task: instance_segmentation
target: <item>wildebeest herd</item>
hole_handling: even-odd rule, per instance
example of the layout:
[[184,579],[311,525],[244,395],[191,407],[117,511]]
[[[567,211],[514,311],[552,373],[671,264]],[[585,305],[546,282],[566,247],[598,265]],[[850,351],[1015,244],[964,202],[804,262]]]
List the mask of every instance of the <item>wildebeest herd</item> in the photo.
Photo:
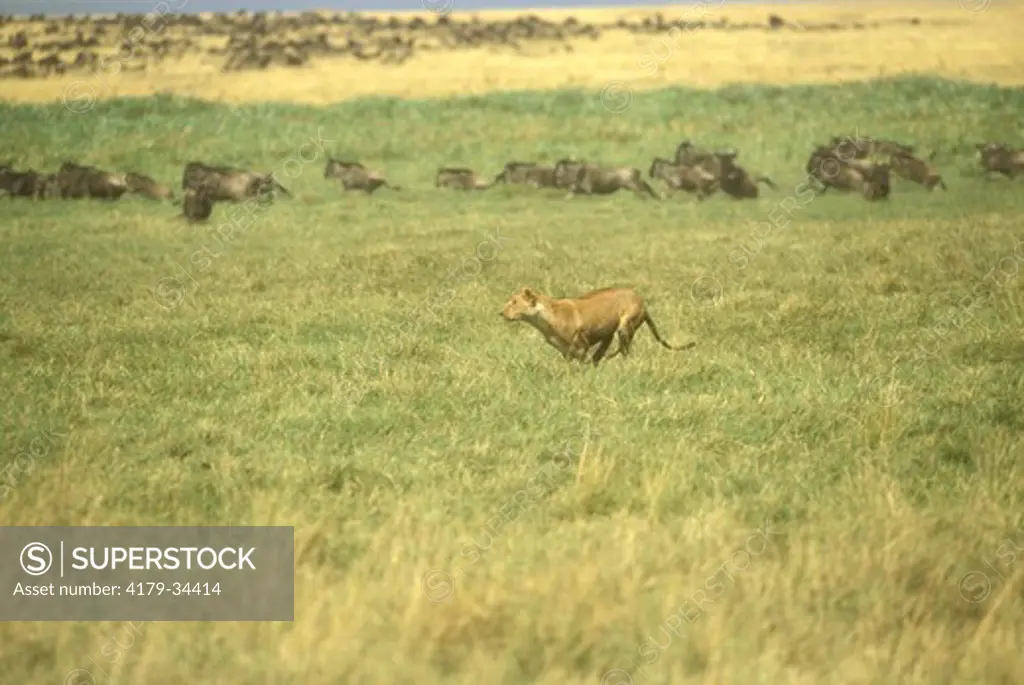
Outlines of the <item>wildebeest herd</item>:
[[[462,167],[443,167],[436,170],[434,187],[463,191],[484,190],[504,183],[565,191],[567,199],[580,195],[607,195],[623,190],[658,199],[663,198],[649,181],[659,181],[672,194],[679,190],[693,195],[699,203],[719,191],[736,200],[759,198],[759,184],[778,190],[770,177],[751,173],[737,162],[738,150],[708,151],[686,140],[678,145],[674,159],[654,158],[645,177],[640,168],[607,166],[566,158],[552,165],[518,161],[508,162],[497,176],[489,177]],[[112,172],[66,160],[55,173],[41,173],[34,170],[17,170],[9,163],[0,165],[0,195],[37,199],[93,199],[116,200],[127,194],[181,203],[183,216],[193,223],[208,220],[217,202],[272,201],[278,192],[289,198],[293,194],[271,173],[261,173],[195,161],[186,164],[181,178],[182,198],[178,199],[172,189],[137,171]],[[947,188],[936,166],[915,155],[915,147],[895,141],[863,136],[834,136],[829,143],[813,148],[805,168],[806,176],[818,183],[821,194],[830,189],[857,193],[869,201],[885,200],[891,193],[891,173],[931,190]],[[382,171],[370,169],[358,162],[328,158],[323,175],[345,191],[361,191],[369,195],[384,187],[399,192],[403,187],[390,183]],[[1024,149],[997,142],[977,143],[982,175],[987,178],[995,172],[1012,180],[1024,173]]]
[[76,199],[89,198],[109,200],[116,200],[126,193],[136,194],[154,199],[175,200],[174,193],[169,187],[158,183],[148,176],[135,172],[111,173],[92,166],[78,164],[74,162],[64,162],[56,173],[39,173],[34,170],[18,171],[12,168],[10,164],[0,164],[0,195],[11,197],[27,197],[37,199]]
[[35,14],[26,20],[0,16],[0,78],[37,78],[89,70],[145,71],[148,66],[187,55],[205,54],[220,62],[224,71],[300,67],[315,59],[347,58],[399,65],[416,54],[486,47],[522,51],[534,43],[548,50],[572,51],[572,40],[598,39],[607,31],[625,31],[637,34],[675,33],[673,41],[681,32],[755,30],[839,31],[868,29],[891,24],[921,24],[918,18],[896,19],[866,23],[793,23],[772,14],[766,22],[732,23],[723,18],[711,21],[696,14],[690,19],[666,20],[661,13],[633,23],[623,19],[605,24],[586,23],[572,17],[556,23],[531,14],[507,20],[482,21],[477,17],[462,22],[440,14],[431,20],[418,17],[381,19],[355,14],[326,14],[309,11],[287,17],[278,11],[211,15],[183,14],[189,0],[158,2],[149,14],[120,14],[110,17],[49,17]]

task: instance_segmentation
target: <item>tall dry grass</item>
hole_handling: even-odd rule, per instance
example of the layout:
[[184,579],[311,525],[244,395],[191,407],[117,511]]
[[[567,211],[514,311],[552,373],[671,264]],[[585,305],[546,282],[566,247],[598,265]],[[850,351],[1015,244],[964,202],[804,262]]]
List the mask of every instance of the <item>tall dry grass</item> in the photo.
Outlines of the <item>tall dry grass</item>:
[[[539,93],[414,103],[377,99],[321,108],[293,105],[241,109],[171,97],[103,102],[82,116],[56,105],[1,107],[16,165],[52,169],[68,158],[116,169],[139,169],[172,184],[192,158],[281,171],[321,129],[329,152],[383,167],[404,192],[340,196],[314,158],[288,181],[297,199],[277,203],[243,228],[226,225],[231,209],[219,206],[209,227],[187,227],[172,206],[146,202],[5,202],[0,227],[0,468],[15,478],[0,507],[5,525],[279,524],[296,526],[296,621],[283,624],[0,624],[0,672],[16,683],[395,684],[694,685],[1007,685],[1024,681],[1024,511],[1021,193],[1017,184],[977,178],[972,141],[1015,137],[1024,100],[1021,90],[905,79],[842,87],[734,87],[713,93],[684,89],[637,94],[629,110],[613,116],[589,93]],[[743,162],[771,175],[782,189],[756,202],[577,198],[511,187],[467,195],[432,188],[434,165],[460,164],[495,173],[507,159],[553,160],[564,154],[643,166],[684,138],[740,148]],[[499,320],[503,300],[523,284],[567,296],[611,283],[637,286],[666,337],[699,342],[694,350],[672,354],[641,332],[630,356],[596,370],[566,365],[534,332]],[[933,194],[898,181],[887,204],[827,193],[787,211],[810,144],[854,127],[935,150],[950,192]],[[177,307],[155,288],[182,265],[192,272]],[[716,300],[693,284],[710,274],[724,287]]]

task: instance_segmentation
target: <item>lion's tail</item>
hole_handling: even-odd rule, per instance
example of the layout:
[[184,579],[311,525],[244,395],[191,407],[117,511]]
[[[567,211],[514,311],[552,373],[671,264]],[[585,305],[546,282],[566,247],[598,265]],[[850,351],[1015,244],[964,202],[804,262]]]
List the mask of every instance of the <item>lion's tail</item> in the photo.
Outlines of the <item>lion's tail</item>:
[[674,347],[662,338],[653,320],[647,312],[644,313],[644,323],[646,323],[657,341],[665,348],[676,351],[688,349],[695,347],[696,343],[695,340],[680,347]]

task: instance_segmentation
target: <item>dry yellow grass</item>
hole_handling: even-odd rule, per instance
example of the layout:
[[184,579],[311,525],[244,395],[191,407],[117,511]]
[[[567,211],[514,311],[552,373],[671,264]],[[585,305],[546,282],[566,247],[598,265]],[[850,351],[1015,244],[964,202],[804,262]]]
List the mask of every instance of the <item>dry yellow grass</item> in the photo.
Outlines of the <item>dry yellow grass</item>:
[[[541,10],[533,12],[549,20],[575,16],[586,22],[610,22],[622,17],[636,19],[660,10],[668,18],[744,21],[761,21],[774,12],[793,22],[866,22],[918,16],[923,23],[916,26],[902,24],[861,31],[801,33],[789,32],[700,30],[674,39],[667,34],[648,36],[613,30],[599,41],[577,40],[571,53],[540,44],[528,48],[528,55],[497,48],[417,55],[400,67],[358,62],[351,59],[317,59],[308,67],[222,74],[219,62],[202,55],[150,67],[148,72],[99,73],[97,77],[79,74],[29,81],[8,81],[2,85],[2,97],[15,101],[53,101],[72,88],[89,88],[98,98],[146,95],[162,91],[203,98],[238,102],[268,100],[318,104],[374,94],[408,97],[433,97],[518,89],[599,88],[620,80],[636,91],[678,84],[709,88],[731,83],[830,83],[915,73],[1010,85],[1024,84],[1024,47],[1017,35],[1024,22],[1024,3],[1017,1],[983,7],[989,0],[965,0],[961,3],[914,3],[895,6],[873,2],[841,3],[826,5],[722,5],[716,9],[680,6],[587,10]],[[484,18],[508,18],[522,12],[498,11],[476,14]],[[660,64],[657,74],[640,64]],[[472,15],[453,13],[455,19]]]

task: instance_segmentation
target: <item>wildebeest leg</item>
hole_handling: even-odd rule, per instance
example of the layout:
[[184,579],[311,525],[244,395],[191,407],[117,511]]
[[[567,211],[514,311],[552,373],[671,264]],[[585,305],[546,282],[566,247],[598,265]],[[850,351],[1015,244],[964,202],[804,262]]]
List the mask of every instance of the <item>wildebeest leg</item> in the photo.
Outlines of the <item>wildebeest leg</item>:
[[293,197],[291,192],[277,181],[276,179],[272,179],[272,186],[273,188],[281,191],[283,195],[289,198]]
[[650,188],[649,184],[642,180],[633,180],[628,185],[622,186],[629,189],[638,197],[645,197],[645,193],[650,193],[654,198],[653,189]]
[[769,187],[774,190],[778,190],[777,186],[769,177],[765,176],[759,176],[755,181],[759,183],[763,183]]

